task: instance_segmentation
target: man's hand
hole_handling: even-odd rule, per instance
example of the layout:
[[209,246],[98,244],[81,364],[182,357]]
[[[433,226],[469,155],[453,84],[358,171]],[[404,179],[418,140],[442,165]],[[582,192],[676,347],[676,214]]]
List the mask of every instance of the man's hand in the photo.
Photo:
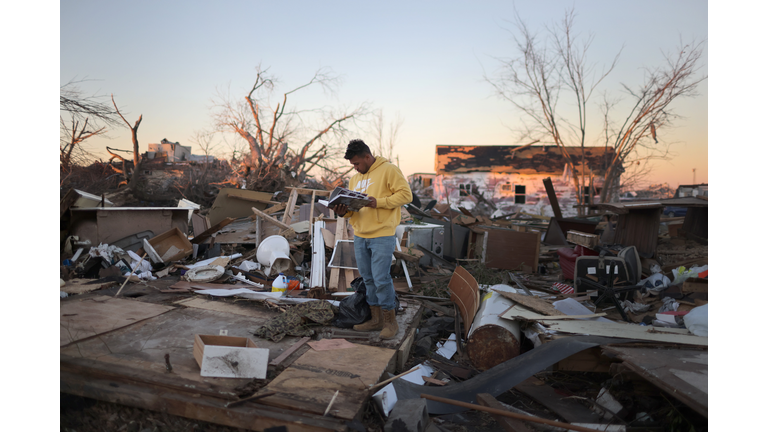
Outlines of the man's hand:
[[343,204],[338,204],[331,209],[335,212],[334,213],[341,216],[345,215],[348,211],[348,206],[347,206]]
[[367,203],[366,207],[376,208],[377,206],[377,202],[375,197],[369,196],[368,198],[369,200],[368,205]]

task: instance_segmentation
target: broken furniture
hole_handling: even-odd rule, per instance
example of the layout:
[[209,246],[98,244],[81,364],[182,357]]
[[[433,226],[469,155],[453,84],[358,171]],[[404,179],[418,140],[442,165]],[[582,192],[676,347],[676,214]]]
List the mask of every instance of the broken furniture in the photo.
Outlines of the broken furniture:
[[69,227],[70,235],[79,237],[80,240],[89,240],[93,246],[102,243],[115,246],[127,251],[137,252],[143,245],[143,239],[148,240],[156,236],[176,228],[185,234],[188,230],[188,209],[173,207],[107,207],[103,208],[70,208],[71,216]]
[[489,268],[517,271],[521,270],[527,273],[537,271],[541,241],[541,235],[537,232],[521,232],[511,229],[480,225],[472,227],[470,237],[471,249],[468,258],[477,259]]

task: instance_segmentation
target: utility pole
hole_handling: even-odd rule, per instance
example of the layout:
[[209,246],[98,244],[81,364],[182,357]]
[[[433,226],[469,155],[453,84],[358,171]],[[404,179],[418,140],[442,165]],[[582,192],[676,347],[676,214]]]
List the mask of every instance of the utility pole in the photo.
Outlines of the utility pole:
[[696,183],[696,168],[693,168],[693,183],[691,184],[695,185]]

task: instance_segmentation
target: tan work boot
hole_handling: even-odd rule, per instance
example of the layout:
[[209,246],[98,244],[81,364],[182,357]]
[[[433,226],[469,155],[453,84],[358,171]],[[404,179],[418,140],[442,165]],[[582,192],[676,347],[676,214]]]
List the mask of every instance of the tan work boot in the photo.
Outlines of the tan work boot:
[[399,328],[396,319],[396,309],[392,309],[390,310],[382,310],[381,313],[383,320],[383,328],[380,334],[380,339],[389,339],[394,338],[397,333]]
[[355,325],[353,326],[353,330],[358,331],[369,331],[380,330],[384,327],[383,321],[381,315],[382,315],[381,306],[371,306],[372,319],[361,324]]

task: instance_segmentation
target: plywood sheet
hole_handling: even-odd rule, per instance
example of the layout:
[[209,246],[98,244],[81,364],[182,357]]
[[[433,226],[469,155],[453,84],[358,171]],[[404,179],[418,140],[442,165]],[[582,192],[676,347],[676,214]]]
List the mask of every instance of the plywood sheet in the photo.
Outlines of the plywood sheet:
[[229,303],[222,301],[213,301],[196,297],[176,301],[174,304],[193,308],[231,313],[233,314],[254,317],[263,316],[263,311],[256,309]]
[[[542,321],[541,323],[552,330],[564,333],[612,337],[682,344],[689,345],[708,346],[708,338],[696,336],[691,334],[681,334],[663,333],[651,327],[620,323],[582,320],[563,320],[561,321]],[[514,319],[507,311],[499,317],[509,319]]]
[[526,268],[537,269],[539,256],[539,251],[541,240],[539,233],[534,233],[520,232],[509,229],[492,229],[484,227],[473,227],[478,231],[488,232],[488,239],[483,241],[485,248],[483,252],[486,267],[507,270],[522,270]]
[[64,346],[83,339],[115,330],[164,313],[174,309],[174,307],[141,302],[133,300],[103,296],[99,296],[79,301],[73,300],[62,302],[60,306],[60,346]]
[[367,400],[368,386],[376,383],[396,355],[396,351],[391,349],[361,345],[354,348],[339,350],[319,351],[309,350],[279,375],[266,387],[264,391],[275,391],[275,395],[260,399],[261,403],[274,406],[296,409],[317,414],[323,414],[335,392],[339,391],[331,410],[337,418],[351,419],[355,417]]
[[498,290],[494,290],[503,296],[532,310],[543,314],[553,316],[562,315],[562,312],[558,311],[553,305],[545,300],[538,298],[538,297],[502,291]]
[[672,395],[704,416],[708,417],[708,352],[697,350],[652,348],[639,348],[617,347],[603,347],[604,351],[617,355],[630,369],[642,376],[655,385]]

